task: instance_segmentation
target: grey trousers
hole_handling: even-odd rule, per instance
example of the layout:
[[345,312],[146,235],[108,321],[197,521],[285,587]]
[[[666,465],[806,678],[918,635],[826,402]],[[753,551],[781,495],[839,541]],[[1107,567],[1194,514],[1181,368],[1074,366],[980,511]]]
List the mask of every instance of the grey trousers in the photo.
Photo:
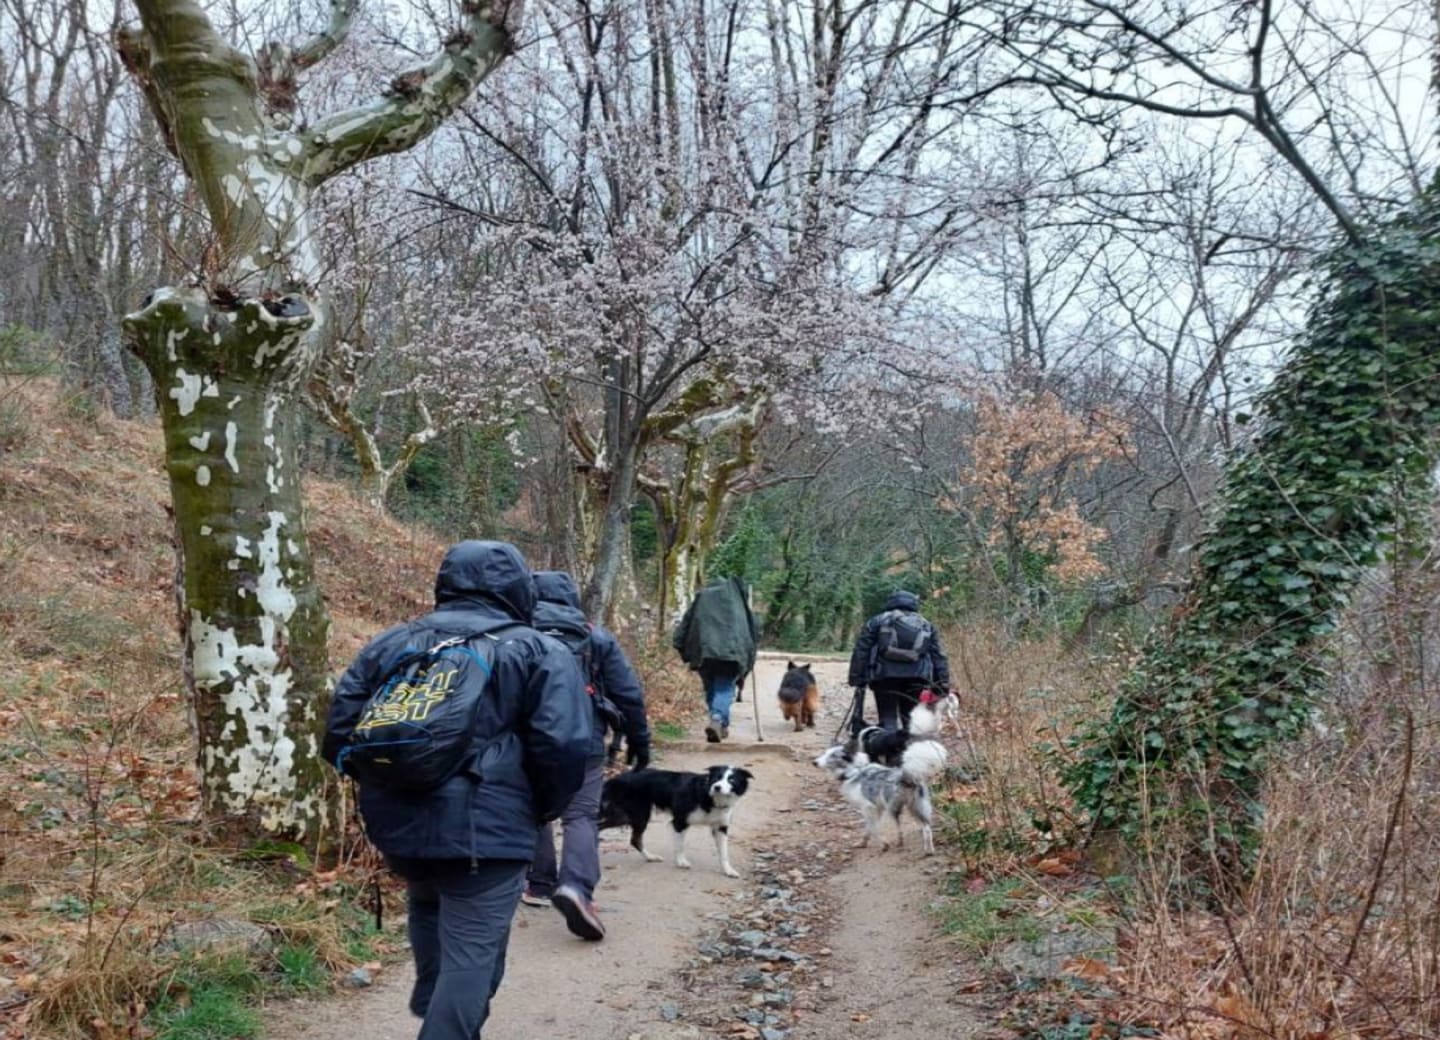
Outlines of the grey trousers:
[[548,896],[561,884],[570,885],[579,890],[587,900],[592,898],[600,879],[598,820],[604,776],[604,756],[588,759],[583,785],[562,813],[562,851],[557,865],[552,822],[539,827],[534,857],[526,877],[528,890],[537,895]]
[[410,1011],[423,1019],[418,1040],[476,1040],[488,1015],[491,1001],[503,978],[511,922],[521,894],[524,861],[481,860],[473,869],[468,861],[442,860],[414,860],[394,858],[390,865],[408,881],[408,930],[417,979],[410,1000]]

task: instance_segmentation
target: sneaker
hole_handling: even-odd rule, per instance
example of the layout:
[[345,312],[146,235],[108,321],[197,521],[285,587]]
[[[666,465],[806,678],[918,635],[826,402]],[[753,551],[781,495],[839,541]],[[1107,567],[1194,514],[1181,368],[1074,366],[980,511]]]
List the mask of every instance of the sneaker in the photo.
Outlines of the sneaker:
[[599,918],[595,905],[570,885],[562,885],[553,893],[552,904],[564,916],[568,929],[577,936],[588,941],[601,941],[605,936],[605,929]]
[[727,740],[729,735],[729,728],[728,724],[722,724],[720,731],[720,740]]
[[521,898],[521,903],[527,906],[536,907],[548,907],[552,906],[552,900],[549,896],[537,894],[527,887],[523,892]]
[[707,742],[712,743],[718,743],[722,740],[720,723],[712,719],[707,725],[704,730]]

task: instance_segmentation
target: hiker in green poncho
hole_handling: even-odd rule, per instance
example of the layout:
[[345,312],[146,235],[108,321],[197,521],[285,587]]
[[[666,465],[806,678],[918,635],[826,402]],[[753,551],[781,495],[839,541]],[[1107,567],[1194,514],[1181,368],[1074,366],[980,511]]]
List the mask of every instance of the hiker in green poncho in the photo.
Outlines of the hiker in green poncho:
[[699,672],[704,690],[709,718],[705,731],[707,740],[713,743],[728,738],[731,705],[735,699],[737,688],[754,668],[758,639],[758,626],[749,605],[748,589],[740,578],[719,579],[700,590],[684,614],[673,636],[673,645],[691,670]]

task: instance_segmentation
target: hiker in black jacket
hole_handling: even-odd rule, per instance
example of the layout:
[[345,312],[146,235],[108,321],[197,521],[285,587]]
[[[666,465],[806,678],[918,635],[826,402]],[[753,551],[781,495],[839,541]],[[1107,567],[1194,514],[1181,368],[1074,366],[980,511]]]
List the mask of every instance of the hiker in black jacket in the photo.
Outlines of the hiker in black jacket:
[[920,615],[918,598],[912,592],[897,590],[887,600],[882,611],[868,620],[857,637],[849,667],[849,685],[856,689],[850,729],[857,734],[864,725],[864,692],[868,684],[875,696],[879,725],[891,730],[908,728],[910,714],[922,691],[928,688],[942,694],[948,691],[950,682],[949,666],[934,626]]
[[626,735],[627,762],[639,770],[649,765],[651,738],[642,688],[615,636],[601,626],[589,623],[580,607],[579,593],[570,574],[559,571],[541,571],[534,573],[538,598],[533,618],[536,629],[568,645],[579,662],[595,709],[595,726],[584,784],[562,813],[562,852],[557,866],[552,823],[541,826],[522,901],[531,906],[553,905],[563,914],[571,932],[592,942],[604,939],[605,929],[593,904],[594,890],[600,879],[599,844],[599,813],[604,774],[606,728],[614,728]]
[[581,787],[594,739],[591,703],[569,649],[529,627],[536,596],[533,579],[519,551],[503,542],[466,541],[449,549],[438,571],[433,612],[382,633],[363,648],[337,684],[322,751],[333,766],[369,700],[409,649],[425,649],[451,636],[494,637],[492,671],[472,734],[473,754],[466,767],[436,788],[418,794],[367,782],[359,787],[359,807],[369,837],[408,884],[408,931],[417,973],[409,1009],[423,1019],[420,1040],[476,1040],[503,975],[510,927],[540,823],[557,817]]
[[700,674],[709,718],[705,731],[707,740],[713,743],[728,738],[731,706],[746,678],[754,669],[758,645],[758,624],[749,605],[748,589],[741,578],[733,577],[715,581],[700,590],[685,612],[673,635],[672,644],[689,667]]

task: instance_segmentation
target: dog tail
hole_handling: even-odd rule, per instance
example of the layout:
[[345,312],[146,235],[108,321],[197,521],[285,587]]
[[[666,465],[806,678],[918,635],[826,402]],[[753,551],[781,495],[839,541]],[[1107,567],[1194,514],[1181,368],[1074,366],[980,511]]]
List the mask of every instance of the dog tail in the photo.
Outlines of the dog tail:
[[906,747],[901,760],[900,769],[904,780],[914,785],[926,784],[944,769],[947,761],[947,755],[944,746],[937,740],[919,740]]
[[908,725],[908,734],[915,739],[919,739],[933,737],[939,733],[940,725],[938,715],[930,705],[922,703],[915,705],[911,712]]

